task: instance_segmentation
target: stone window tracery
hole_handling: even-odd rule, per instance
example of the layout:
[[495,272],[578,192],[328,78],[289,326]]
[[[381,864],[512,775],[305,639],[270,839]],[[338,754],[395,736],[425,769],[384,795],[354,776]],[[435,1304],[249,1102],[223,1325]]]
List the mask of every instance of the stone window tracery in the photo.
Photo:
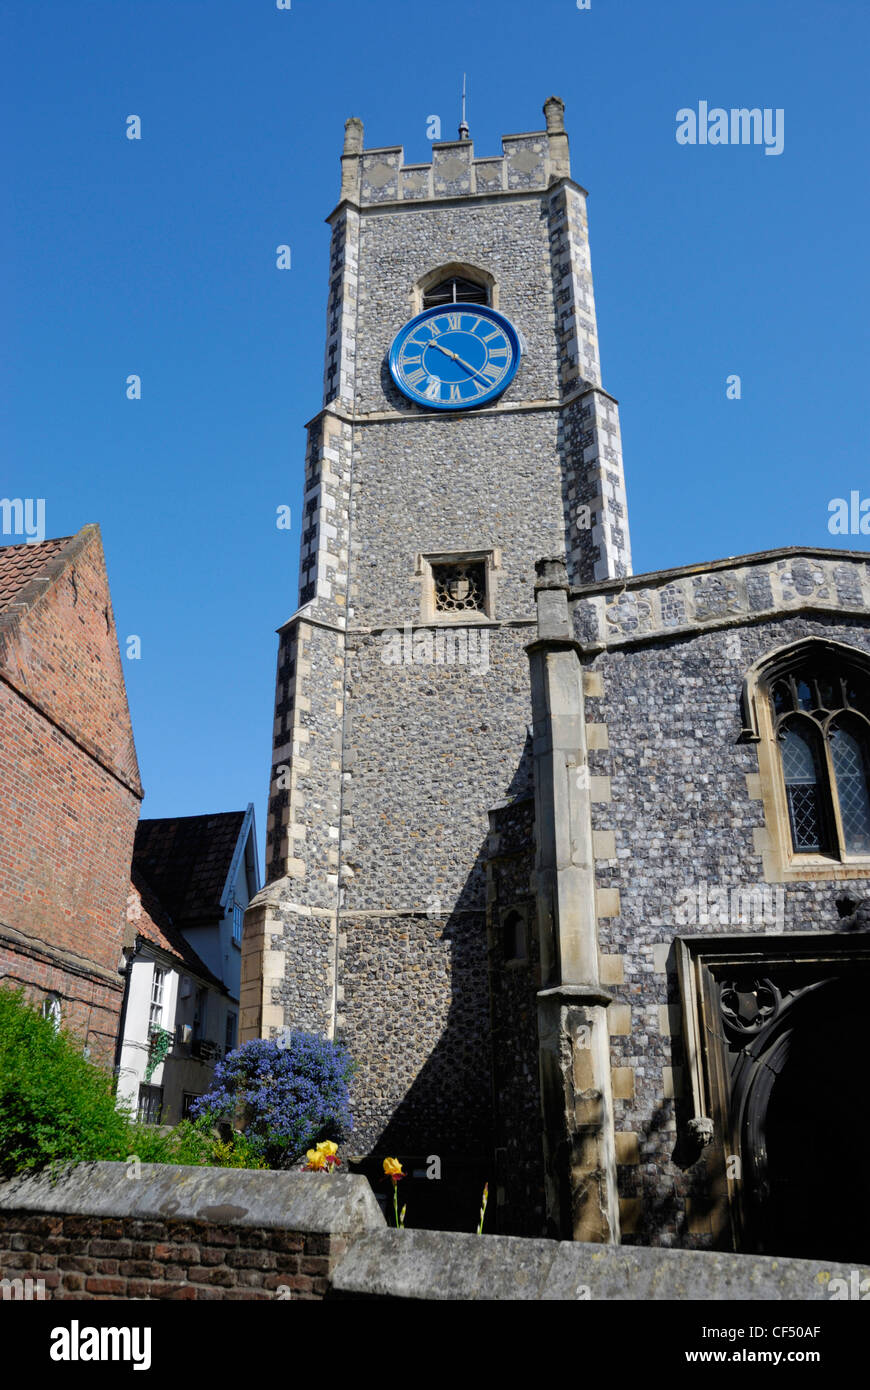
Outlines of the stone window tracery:
[[847,673],[808,662],[771,683],[770,697],[786,795],[793,852],[797,854],[826,854],[838,857],[870,854],[870,727],[865,711],[870,705],[870,690],[865,682]]
[[494,620],[497,577],[501,569],[500,550],[494,549],[416,555],[415,575],[421,582],[420,616],[423,623],[468,625]]
[[485,613],[486,583],[486,567],[483,561],[454,564],[436,564],[432,566],[436,611],[444,613]]
[[754,848],[761,854],[764,880],[770,883],[806,880],[870,878],[870,652],[836,638],[821,635],[803,638],[762,655],[746,673],[742,694],[744,724],[741,741],[756,745],[759,772],[747,774],[748,797],[763,803],[764,825],[753,830]]

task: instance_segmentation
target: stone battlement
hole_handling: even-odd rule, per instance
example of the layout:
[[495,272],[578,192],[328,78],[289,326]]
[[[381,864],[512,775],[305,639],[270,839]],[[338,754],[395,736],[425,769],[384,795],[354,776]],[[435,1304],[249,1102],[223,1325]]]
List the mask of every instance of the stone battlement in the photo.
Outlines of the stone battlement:
[[433,162],[424,164],[405,164],[403,146],[363,149],[363,123],[355,117],[346,122],[341,198],[363,206],[544,190],[570,174],[568,140],[564,127],[564,103],[553,96],[543,105],[548,124],[546,130],[502,136],[502,156],[475,158],[473,142],[468,138],[433,144]]

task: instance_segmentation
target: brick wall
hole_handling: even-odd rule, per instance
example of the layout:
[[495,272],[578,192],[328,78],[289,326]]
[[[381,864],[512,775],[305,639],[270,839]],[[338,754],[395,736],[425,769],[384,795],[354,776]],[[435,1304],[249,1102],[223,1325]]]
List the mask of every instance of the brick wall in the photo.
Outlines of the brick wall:
[[16,596],[15,605],[0,615],[0,674],[34,704],[133,788],[139,790],[139,776],[99,528],[89,524],[42,569],[41,576]]
[[4,828],[0,854],[0,922],[74,952],[107,968],[116,969],[125,917],[131,857],[139,806],[136,796],[69,738],[7,686],[0,683],[0,814]]
[[90,1060],[107,1066],[112,1065],[123,991],[123,977],[108,978],[102,973],[56,956],[49,947],[43,949],[20,934],[4,933],[0,929],[0,982],[13,988],[23,986],[27,997],[39,1001],[47,995],[59,995],[61,1002],[63,1027],[80,1038],[91,1048]]
[[0,1280],[43,1281],[47,1300],[320,1300],[326,1295],[333,1266],[358,1234],[386,1224],[368,1181],[362,1176],[99,1162],[71,1166],[55,1178],[45,1173],[0,1183]]
[[342,1236],[263,1228],[236,1228],[199,1222],[105,1218],[11,1212],[0,1215],[0,1268],[3,1278],[43,1281],[47,1297],[56,1300],[108,1300],[129,1299],[202,1301],[211,1300],[323,1299],[329,1285],[329,1274],[348,1243]]
[[90,525],[48,559],[39,576],[17,593],[15,604],[0,613],[0,872],[0,973],[9,984],[25,984],[31,992],[60,994],[63,1023],[91,1043],[96,1057],[111,1060],[123,993],[117,971],[123,936],[132,847],[142,795],[99,531]]

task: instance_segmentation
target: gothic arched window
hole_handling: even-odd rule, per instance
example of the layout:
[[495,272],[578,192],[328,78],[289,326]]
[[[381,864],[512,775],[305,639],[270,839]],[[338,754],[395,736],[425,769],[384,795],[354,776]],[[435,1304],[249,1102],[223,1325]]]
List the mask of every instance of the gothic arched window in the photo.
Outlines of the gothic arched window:
[[478,283],[460,275],[450,275],[423,291],[422,306],[424,310],[452,303],[472,303],[489,305],[490,299],[488,287],[484,284]]
[[793,854],[821,854],[838,859],[870,855],[870,722],[865,711],[870,710],[870,684],[863,672],[851,671],[831,662],[829,653],[821,652],[815,660],[810,652],[797,664],[770,677],[767,683],[775,739],[778,744]]

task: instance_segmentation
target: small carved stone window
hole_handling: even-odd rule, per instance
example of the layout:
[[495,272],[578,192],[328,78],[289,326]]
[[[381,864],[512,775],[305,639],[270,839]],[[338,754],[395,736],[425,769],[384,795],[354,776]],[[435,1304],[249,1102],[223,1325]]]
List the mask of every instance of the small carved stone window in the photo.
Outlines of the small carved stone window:
[[864,682],[830,669],[805,664],[773,683],[770,690],[776,738],[779,747],[794,854],[826,854],[839,857],[870,854],[870,725],[865,712],[870,706],[870,691]]
[[421,618],[424,623],[471,624],[481,621],[492,621],[495,616],[495,595],[496,579],[501,567],[499,550],[459,551],[417,556],[416,575],[421,579]]
[[440,613],[486,613],[486,567],[483,560],[456,564],[434,564],[432,568],[436,611]]

